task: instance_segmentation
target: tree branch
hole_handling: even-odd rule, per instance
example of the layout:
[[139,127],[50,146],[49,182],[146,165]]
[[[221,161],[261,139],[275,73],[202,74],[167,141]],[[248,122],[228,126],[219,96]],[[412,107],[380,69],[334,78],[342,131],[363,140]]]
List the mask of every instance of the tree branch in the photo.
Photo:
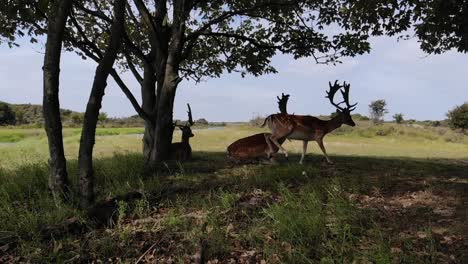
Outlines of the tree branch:
[[152,121],[148,114],[145,112],[143,110],[140,106],[138,102],[129,89],[120,77],[118,73],[117,73],[115,69],[112,69],[110,73],[111,75],[124,93],[131,103],[133,107],[140,117],[146,121],[150,123],[152,123]]
[[206,36],[223,37],[239,39],[250,43],[256,47],[258,48],[265,49],[276,49],[281,51],[285,51],[282,45],[274,45],[263,43],[258,42],[256,39],[242,35],[234,33],[224,32],[207,32],[200,34]]
[[142,85],[143,81],[143,79],[141,75],[140,75],[132,61],[132,59],[130,55],[127,50],[124,50],[124,55],[125,57],[129,68],[140,85]]

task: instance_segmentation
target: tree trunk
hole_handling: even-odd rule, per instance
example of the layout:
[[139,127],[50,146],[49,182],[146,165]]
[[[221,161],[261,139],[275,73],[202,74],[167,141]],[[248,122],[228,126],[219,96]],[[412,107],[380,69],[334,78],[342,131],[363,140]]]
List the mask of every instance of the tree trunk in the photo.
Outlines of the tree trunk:
[[153,166],[158,162],[166,160],[170,158],[170,150],[174,128],[173,123],[173,109],[177,86],[180,81],[178,74],[181,54],[184,41],[183,40],[185,29],[185,21],[188,15],[189,2],[181,1],[173,1],[174,6],[173,21],[171,30],[164,30],[160,33],[158,41],[153,44],[153,48],[157,50],[154,67],[155,73],[157,80],[157,88],[155,104],[153,111],[154,124],[152,148],[146,152],[149,156],[147,164]]
[[155,91],[156,79],[153,67],[149,64],[144,65],[144,72],[143,81],[141,89],[142,99],[142,108],[144,112],[148,114],[151,120],[145,120],[145,129],[143,137],[143,155],[146,162],[150,161],[151,153],[153,148],[154,140],[154,123],[156,122],[155,113],[154,108],[155,110],[156,100]]
[[121,39],[123,35],[125,18],[124,16],[126,0],[116,0],[114,3],[114,15],[111,33],[110,41],[107,47],[104,55],[97,67],[91,92],[86,109],[80,143],[78,162],[78,174],[80,185],[80,193],[81,197],[80,202],[84,209],[94,202],[94,188],[93,157],[92,157],[95,140],[95,134],[99,112],[107,83],[107,79],[111,71],[121,44]]
[[69,194],[69,190],[66,163],[64,152],[62,132],[62,124],[60,115],[59,94],[59,85],[60,63],[62,43],[67,18],[72,5],[72,0],[63,0],[59,1],[55,1],[49,15],[47,39],[44,59],[43,74],[43,112],[45,124],[45,128],[48,140],[49,152],[50,157],[49,162],[49,187],[55,197],[67,198]]
[[173,123],[173,109],[177,86],[179,82],[179,79],[176,68],[169,64],[166,68],[166,72],[163,85],[158,96],[157,121],[154,133],[155,135],[155,139],[150,161],[153,163],[169,159],[173,133],[174,128]]

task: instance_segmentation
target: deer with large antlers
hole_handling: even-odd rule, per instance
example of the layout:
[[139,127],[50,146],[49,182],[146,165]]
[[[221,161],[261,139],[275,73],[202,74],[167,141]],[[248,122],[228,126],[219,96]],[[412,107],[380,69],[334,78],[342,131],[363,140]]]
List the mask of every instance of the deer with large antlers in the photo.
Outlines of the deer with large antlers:
[[182,138],[181,142],[176,143],[172,143],[171,148],[171,159],[175,160],[184,161],[192,159],[192,151],[191,147],[189,143],[189,139],[195,135],[192,133],[191,126],[194,124],[192,116],[191,108],[189,104],[187,104],[188,110],[188,120],[185,125],[179,125],[175,121],[174,126],[179,128],[182,133]]
[[[342,86],[338,84],[336,80],[333,86],[329,81],[329,90],[326,97],[329,99],[331,104],[337,108],[337,114],[330,120],[322,120],[312,116],[280,114],[275,114],[271,115],[266,118],[262,127],[267,124],[271,130],[272,134],[269,141],[267,141],[270,145],[270,149],[273,150],[274,148],[271,144],[275,144],[288,159],[288,152],[283,148],[278,140],[284,138],[303,141],[303,146],[300,164],[302,164],[307,150],[308,141],[316,141],[323,153],[328,163],[332,164],[333,163],[327,154],[323,143],[323,139],[326,135],[344,124],[351,126],[356,126],[350,114],[355,108],[357,103],[351,105],[349,102],[349,97],[350,85],[345,82]],[[340,90],[343,97],[343,101],[339,103],[334,103],[334,97],[338,90]],[[346,106],[340,106],[343,102]]]

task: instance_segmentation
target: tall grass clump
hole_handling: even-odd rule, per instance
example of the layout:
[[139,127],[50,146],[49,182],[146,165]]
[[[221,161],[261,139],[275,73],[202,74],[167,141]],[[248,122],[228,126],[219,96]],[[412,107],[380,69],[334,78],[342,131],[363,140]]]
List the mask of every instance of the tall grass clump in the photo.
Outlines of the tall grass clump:
[[47,183],[47,168],[46,164],[36,164],[34,165],[26,165],[13,170],[0,169],[0,224],[1,222],[0,235],[0,242],[7,243],[22,240],[32,241],[39,238],[40,234],[40,230],[49,225],[57,223],[71,216],[79,216],[79,213],[71,207],[53,199],[48,190]]
[[264,212],[270,224],[274,237],[274,243],[266,245],[267,249],[264,251],[271,254],[278,255],[282,262],[291,263],[331,262],[337,261],[342,263],[351,262],[357,259],[355,248],[363,229],[362,224],[365,221],[360,211],[345,197],[344,192],[337,180],[331,180],[323,185],[309,184],[301,188],[298,192],[294,192],[282,184],[278,187],[281,198],[279,202],[269,206]]

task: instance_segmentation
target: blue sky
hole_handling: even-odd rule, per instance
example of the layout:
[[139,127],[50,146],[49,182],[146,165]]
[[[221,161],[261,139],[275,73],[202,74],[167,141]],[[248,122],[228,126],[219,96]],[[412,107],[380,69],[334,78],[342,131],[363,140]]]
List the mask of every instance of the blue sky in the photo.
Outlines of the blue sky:
[[[184,80],[178,88],[174,112],[176,119],[186,119],[186,103],[191,103],[194,118],[205,118],[210,121],[245,121],[258,114],[265,115],[277,112],[276,96],[283,92],[291,94],[288,110],[297,114],[319,115],[332,113],[334,109],[324,97],[329,81],[337,80],[351,82],[351,101],[359,103],[356,112],[368,115],[368,102],[377,99],[386,99],[389,111],[385,118],[389,120],[394,113],[403,113],[406,119],[443,119],[449,109],[468,101],[468,55],[454,52],[450,52],[440,55],[428,55],[420,51],[416,38],[398,42],[394,38],[382,37],[372,39],[372,50],[370,54],[344,59],[344,63],[337,66],[318,65],[311,59],[294,60],[289,56],[279,55],[274,58],[273,65],[279,70],[278,74],[267,75],[257,78],[250,76],[242,78],[237,74],[227,74],[218,79],[210,79],[198,84]],[[0,100],[12,103],[25,103],[40,104],[42,100],[42,71],[43,49],[24,42],[20,48],[9,49],[5,46],[0,47]],[[84,111],[92,82],[96,65],[93,61],[83,61],[72,53],[67,53],[62,56],[61,85],[61,107],[79,111]],[[103,104],[103,111],[112,116],[128,116],[136,113],[116,84],[110,78]],[[130,74],[124,74],[123,78],[131,88],[139,100],[139,87]]]

